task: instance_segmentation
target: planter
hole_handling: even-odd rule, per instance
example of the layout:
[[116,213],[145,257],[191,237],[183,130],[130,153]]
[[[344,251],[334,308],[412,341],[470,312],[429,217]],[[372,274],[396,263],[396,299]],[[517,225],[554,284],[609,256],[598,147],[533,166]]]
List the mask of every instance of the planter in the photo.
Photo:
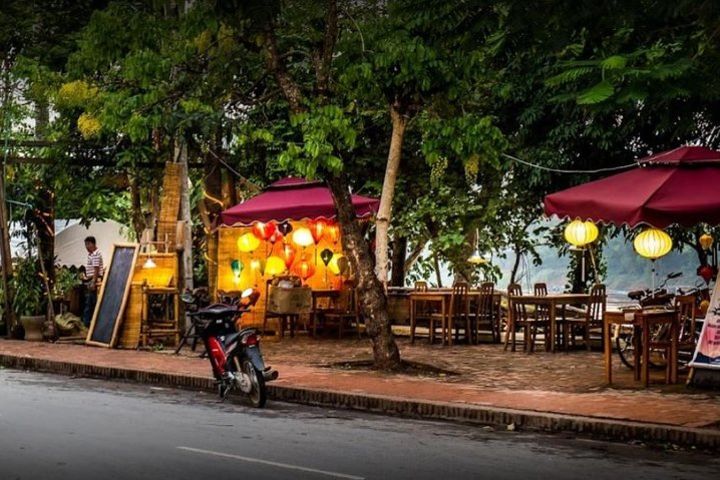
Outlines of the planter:
[[20,316],[20,320],[25,332],[25,341],[43,341],[43,325],[47,318],[44,316]]

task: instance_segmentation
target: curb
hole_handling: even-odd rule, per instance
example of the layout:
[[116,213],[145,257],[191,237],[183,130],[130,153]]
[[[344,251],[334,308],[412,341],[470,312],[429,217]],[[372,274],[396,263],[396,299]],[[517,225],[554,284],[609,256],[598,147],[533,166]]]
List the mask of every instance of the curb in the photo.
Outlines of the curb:
[[[268,385],[269,397],[274,400],[313,406],[347,409],[403,417],[427,420],[439,420],[478,425],[505,427],[512,424],[518,429],[557,433],[568,432],[617,441],[638,441],[679,445],[720,451],[720,431],[697,428],[685,428],[666,425],[510,409],[450,403],[410,400],[403,398],[276,385]],[[129,381],[140,383],[214,392],[215,386],[211,378],[92,365],[0,354],[0,367],[54,373],[66,375]]]

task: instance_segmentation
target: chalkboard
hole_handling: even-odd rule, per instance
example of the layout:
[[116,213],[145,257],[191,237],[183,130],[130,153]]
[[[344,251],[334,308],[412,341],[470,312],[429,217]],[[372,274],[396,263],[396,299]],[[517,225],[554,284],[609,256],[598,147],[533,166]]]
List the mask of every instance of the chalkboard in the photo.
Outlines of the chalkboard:
[[86,341],[87,344],[109,347],[114,346],[121,320],[123,316],[139,248],[138,244],[114,244],[110,257],[110,261],[105,270],[104,278]]

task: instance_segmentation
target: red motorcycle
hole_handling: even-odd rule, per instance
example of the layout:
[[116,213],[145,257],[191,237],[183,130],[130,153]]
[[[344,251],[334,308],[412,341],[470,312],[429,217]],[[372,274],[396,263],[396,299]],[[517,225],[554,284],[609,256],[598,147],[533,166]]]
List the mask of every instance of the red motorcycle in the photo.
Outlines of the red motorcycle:
[[[259,297],[257,290],[249,289],[244,291],[239,302],[235,304],[218,303],[188,313],[195,326],[197,334],[201,337],[207,353],[218,388],[219,397],[224,400],[230,392],[236,390],[246,395],[254,407],[261,408],[265,406],[267,399],[266,382],[278,379],[278,371],[266,366],[261,352],[259,330],[252,328],[245,328],[238,331],[236,326],[239,320],[257,301]],[[181,297],[190,310],[197,300],[192,294],[186,294]]]

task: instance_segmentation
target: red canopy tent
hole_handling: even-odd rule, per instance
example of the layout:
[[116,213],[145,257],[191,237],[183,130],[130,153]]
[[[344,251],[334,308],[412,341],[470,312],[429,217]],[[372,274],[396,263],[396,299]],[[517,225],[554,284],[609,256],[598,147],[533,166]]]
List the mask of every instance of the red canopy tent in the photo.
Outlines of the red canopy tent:
[[634,227],[639,224],[648,224],[658,228],[663,228],[673,224],[692,226],[699,223],[720,224],[720,152],[703,147],[685,146],[676,149],[660,153],[638,160],[638,168],[551,194],[545,197],[545,212],[548,216],[555,215],[562,218],[578,218]]
[[[289,177],[272,184],[262,193],[246,201],[224,211],[221,215],[221,224],[228,226],[236,226],[249,225],[255,222],[314,219],[320,218],[334,219],[337,213],[330,190],[321,182]],[[379,204],[378,199],[357,195],[352,195],[352,201],[358,218],[373,216],[377,211]]]

